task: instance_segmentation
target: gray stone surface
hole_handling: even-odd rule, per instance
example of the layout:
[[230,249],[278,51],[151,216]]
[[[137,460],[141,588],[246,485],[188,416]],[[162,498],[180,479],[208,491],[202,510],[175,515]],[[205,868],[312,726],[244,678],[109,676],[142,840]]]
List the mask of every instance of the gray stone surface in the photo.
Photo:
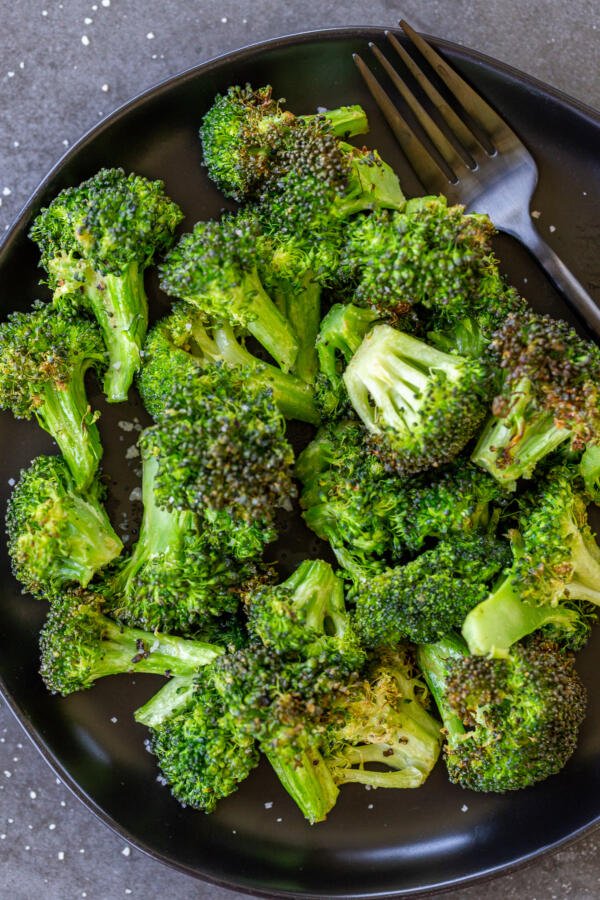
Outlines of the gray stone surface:
[[[478,49],[515,66],[596,107],[600,107],[600,9],[597,0],[573,0],[567,5],[551,0],[496,0],[496,4],[473,0],[373,0],[369,3],[306,0],[301,4],[283,4],[267,0],[81,0],[0,0],[0,231],[5,231],[41,178],[80,135],[137,92],[185,68],[237,47],[279,35],[328,26],[367,24],[394,25],[400,14],[425,31]],[[5,708],[0,706],[0,897],[14,900],[84,898],[103,900],[128,896],[156,900],[170,894],[184,900],[200,897],[224,900],[242,895],[199,883],[158,864],[126,845],[80,804],[54,776]],[[476,900],[481,896],[527,900],[600,897],[600,867],[595,833],[513,875],[452,893],[461,900]]]

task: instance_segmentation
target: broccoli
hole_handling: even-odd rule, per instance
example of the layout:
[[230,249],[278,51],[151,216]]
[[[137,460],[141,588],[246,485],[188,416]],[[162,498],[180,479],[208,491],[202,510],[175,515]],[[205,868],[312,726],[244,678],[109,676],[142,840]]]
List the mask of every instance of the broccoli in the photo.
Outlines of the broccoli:
[[40,247],[41,264],[48,274],[48,284],[54,292],[55,303],[61,308],[89,311],[98,321],[108,353],[109,365],[104,380],[104,389],[109,402],[125,401],[135,373],[140,368],[140,350],[145,336],[148,316],[147,300],[143,283],[144,269],[152,263],[156,255],[168,249],[173,240],[174,230],[183,217],[181,210],[165,195],[162,181],[152,181],[134,174],[126,175],[122,169],[103,169],[79,186],[64,189],[48,207],[41,210],[31,227],[30,236]]
[[325,761],[336,784],[356,782],[375,788],[415,788],[423,784],[437,761],[442,739],[440,725],[427,711],[427,691],[415,668],[413,654],[406,645],[400,644],[393,649],[382,650],[372,661],[364,679],[359,680],[340,696],[331,717],[332,722],[327,734]]
[[101,373],[105,367],[105,354],[100,334],[94,324],[62,315],[48,305],[37,302],[29,313],[13,312],[0,327],[0,408],[10,410],[18,418],[30,419],[35,416],[37,421],[56,441],[70,469],[78,489],[84,489],[91,484],[102,456],[102,446],[95,422],[98,414],[91,412],[85,389],[84,379],[87,369],[94,368]]
[[143,707],[135,713],[136,721],[149,726],[151,731],[150,749],[156,755],[159,767],[175,798],[184,805],[210,813],[214,810],[218,801],[231,794],[257,764],[259,757],[254,738],[238,728],[227,714],[224,703],[212,680],[209,665],[192,677],[173,678]]
[[584,718],[587,700],[585,689],[574,667],[574,657],[548,642],[534,641],[515,646],[505,659],[494,659],[469,656],[463,642],[453,636],[436,643],[418,647],[418,661],[442,717],[447,738],[444,754],[450,781],[463,787],[477,791],[503,792],[527,787],[561,771],[576,748],[579,727]]
[[276,652],[314,654],[320,646],[332,642],[350,654],[356,650],[360,662],[361,654],[352,635],[349,617],[345,608],[343,583],[334,573],[330,565],[322,560],[304,560],[287,580],[278,585],[267,584],[249,585],[244,589],[243,594],[248,613],[248,628],[251,634],[259,638],[266,647],[274,648]]
[[359,348],[364,337],[378,319],[378,315],[371,310],[360,308],[351,304],[334,304],[321,322],[316,342],[316,349],[318,360],[317,399],[325,417],[332,418],[347,412],[348,400],[342,376],[345,367]]
[[291,477],[293,452],[285,437],[285,423],[272,400],[270,391],[258,388],[246,380],[241,372],[223,366],[213,366],[198,377],[193,373],[181,384],[158,423],[145,431],[142,442],[144,454],[158,457],[158,468],[154,481],[157,505],[172,511],[189,510],[197,513],[204,528],[212,534],[222,550],[229,547],[237,558],[259,554],[264,544],[275,537],[273,523],[276,506],[288,506],[295,490]]
[[375,576],[357,580],[351,594],[355,604],[355,627],[364,646],[375,648],[381,645],[393,645],[406,638],[419,643],[434,642],[456,628],[460,628],[467,613],[488,595],[490,583],[507,564],[510,551],[505,542],[479,534],[442,541],[410,562],[386,570]]
[[162,288],[168,293],[191,304],[218,323],[233,324],[247,329],[271,355],[280,367],[287,371],[294,364],[298,351],[298,341],[290,324],[265,291],[257,270],[257,245],[261,232],[257,217],[248,209],[235,214],[226,214],[218,221],[199,222],[190,233],[184,235],[176,246],[167,256],[160,269]]
[[324,132],[340,136],[352,136],[368,132],[367,118],[360,106],[346,106],[314,116],[297,117],[283,108],[284,101],[273,99],[271,85],[256,89],[248,85],[229,87],[225,95],[217,95],[213,104],[203,118],[200,130],[204,160],[209,176],[226,196],[242,202],[255,193],[270,172],[274,157],[298,131],[302,132],[311,123]]
[[28,469],[22,471],[8,504],[7,517],[8,548],[15,577],[34,595],[51,595],[72,582],[86,587],[96,573],[121,554],[123,544],[113,530],[102,502],[104,492],[99,481],[93,482],[86,493],[80,492],[63,458],[58,456],[40,456],[35,459]]
[[49,691],[64,695],[90,688],[97,679],[111,675],[132,672],[139,672],[168,675],[192,675],[199,667],[208,664],[224,651],[221,647],[200,641],[142,630],[121,625],[102,613],[102,596],[88,591],[65,593],[55,598],[40,634],[41,666],[40,672]]
[[186,379],[192,370],[199,374],[212,364],[220,363],[238,368],[245,379],[260,388],[272,390],[274,401],[285,418],[295,418],[317,425],[320,418],[311,387],[295,376],[255,357],[239,342],[232,328],[227,325],[210,330],[206,327],[201,313],[188,304],[178,302],[169,316],[161,320],[149,331],[144,347],[144,361],[137,383],[143,403],[150,414],[155,418],[167,407],[179,384]]
[[502,389],[493,402],[491,417],[485,426],[472,455],[473,460],[509,487],[520,477],[529,478],[539,462],[563,443],[568,443],[571,450],[581,450],[591,443],[597,443],[600,430],[599,384],[600,380],[600,350],[593,344],[580,338],[568,323],[529,311],[509,316],[496,333],[491,345],[503,374]]
[[213,547],[200,531],[196,515],[190,511],[169,511],[156,505],[155,482],[159,460],[147,450],[142,437],[144,449],[142,486],[143,514],[138,541],[131,555],[105,583],[106,606],[112,616],[125,623],[145,630],[184,634],[204,631],[214,617],[235,612],[239,602],[233,588],[256,572],[251,563],[241,564],[219,548]]
[[353,303],[374,309],[380,316],[403,328],[403,321],[416,305],[424,311],[435,340],[445,350],[456,349],[460,354],[475,357],[481,356],[493,333],[510,310],[523,307],[523,302],[514,289],[507,287],[498,270],[498,265],[489,241],[495,230],[488,216],[480,214],[465,214],[462,206],[448,207],[446,199],[440,195],[410,199],[401,211],[383,212],[354,220],[349,226],[341,266],[345,278],[354,289]]
[[451,461],[474,435],[485,414],[484,398],[489,385],[485,367],[479,360],[447,354],[385,324],[374,327],[366,336],[345,370],[343,378],[351,404],[367,428],[372,449],[390,469],[404,475],[438,467]]
[[392,550],[392,533],[390,527],[390,517],[396,505],[398,492],[402,492],[402,482],[398,477],[387,474],[381,462],[368,449],[363,428],[360,422],[344,421],[321,428],[314,439],[298,456],[295,471],[296,476],[304,484],[300,499],[305,523],[322,539],[328,541],[341,567],[353,576],[363,576],[381,571],[385,564],[383,560]]
[[505,576],[485,600],[473,609],[466,618],[463,627],[463,634],[471,653],[485,655],[491,654],[502,655],[517,641],[539,628],[549,629],[554,639],[559,639],[578,649],[588,637],[591,616],[586,607],[578,605],[577,600],[600,606],[600,552],[587,521],[585,498],[572,486],[570,469],[562,466],[549,471],[531,492],[520,498],[517,526],[510,534],[514,560]]

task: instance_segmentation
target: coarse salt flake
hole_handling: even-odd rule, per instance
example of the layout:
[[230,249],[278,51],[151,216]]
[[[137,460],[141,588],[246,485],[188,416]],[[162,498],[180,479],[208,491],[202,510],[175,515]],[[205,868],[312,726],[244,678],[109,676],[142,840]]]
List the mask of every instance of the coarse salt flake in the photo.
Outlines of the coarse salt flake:
[[101,0],[101,5],[106,8],[110,7],[111,3],[111,0]]
[[105,83],[103,85],[102,83],[101,90],[104,92],[108,92],[109,88],[109,84]]
[[4,187],[2,191],[2,195],[6,197],[10,196],[12,192],[10,188],[8,187]]
[[142,493],[141,489],[138,485],[131,492],[128,499],[132,502],[141,502],[142,498]]
[[93,23],[93,19],[90,17],[85,17],[84,19],[84,23],[85,25],[89,25]]
[[556,226],[552,225],[549,226],[549,230],[552,234],[555,230],[556,232]]
[[30,790],[29,795],[31,799],[36,799],[37,795],[35,791],[34,790]]
[[90,42],[89,38],[88,36],[84,34],[81,38],[81,42],[84,46],[88,46]]
[[110,718],[111,723],[115,724],[118,722],[118,718],[115,716],[114,716]]
[[128,857],[130,856],[131,850],[129,846],[125,846],[122,850],[121,852],[123,856]]
[[464,813],[468,811],[468,806],[465,804],[463,804],[460,811]]
[[541,212],[537,210],[533,210],[531,213],[531,216],[536,219],[540,217],[541,213]]
[[149,40],[155,39],[154,38],[155,36],[153,32],[152,33],[151,31],[146,34],[146,38]]
[[48,828],[48,830],[52,830],[51,831],[56,829],[56,824],[54,823],[49,823]]
[[273,806],[273,801],[268,801],[270,802],[265,802],[264,805],[265,809],[271,809]]
[[57,853],[57,857],[59,861],[60,861],[64,860],[65,856],[65,855],[64,851],[60,851]]
[[120,429],[126,432],[130,432],[133,430],[134,426],[133,422],[125,420],[120,420],[117,424]]

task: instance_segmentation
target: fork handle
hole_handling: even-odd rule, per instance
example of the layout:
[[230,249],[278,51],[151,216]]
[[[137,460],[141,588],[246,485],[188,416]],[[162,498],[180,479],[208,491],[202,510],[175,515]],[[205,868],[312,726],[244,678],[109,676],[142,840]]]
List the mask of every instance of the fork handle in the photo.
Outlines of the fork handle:
[[572,308],[579,314],[596,337],[600,339],[600,309],[591,296],[554,251],[542,238],[529,219],[515,228],[507,230],[521,241],[537,259],[555,286],[564,297]]

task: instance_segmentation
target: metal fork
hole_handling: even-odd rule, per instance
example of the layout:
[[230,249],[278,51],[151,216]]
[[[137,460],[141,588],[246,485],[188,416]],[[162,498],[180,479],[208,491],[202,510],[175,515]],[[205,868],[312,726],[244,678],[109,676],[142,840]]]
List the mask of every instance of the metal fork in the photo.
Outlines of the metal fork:
[[600,309],[585,289],[551,248],[546,244],[533,225],[529,206],[538,178],[537,166],[530,152],[511,128],[473,88],[420,36],[403,20],[399,23],[407,37],[453,96],[461,115],[445,99],[422,69],[392,33],[385,32],[386,38],[414,80],[438,112],[432,116],[380,49],[371,42],[369,47],[406,103],[425,136],[424,142],[408,124],[386,91],[360,56],[354,53],[354,60],[374,99],[394,133],[407,159],[426,191],[444,194],[452,204],[463,204],[467,212],[487,213],[498,229],[515,237],[535,256],[553,283],[596,335],[600,338]]

